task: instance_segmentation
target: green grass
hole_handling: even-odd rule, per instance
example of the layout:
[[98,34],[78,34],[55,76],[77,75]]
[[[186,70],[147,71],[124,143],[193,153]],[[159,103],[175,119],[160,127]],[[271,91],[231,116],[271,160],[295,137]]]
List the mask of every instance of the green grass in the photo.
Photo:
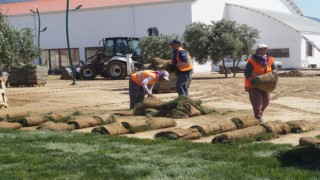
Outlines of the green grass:
[[[294,160],[296,154],[292,155],[294,148],[289,145],[277,145],[266,143],[215,144],[197,143],[186,141],[148,140],[120,137],[113,137],[91,133],[71,133],[35,132],[11,130],[0,130],[0,179],[122,179],[320,179],[319,163],[303,163],[300,159]],[[310,153],[319,153],[319,151],[306,151]]]

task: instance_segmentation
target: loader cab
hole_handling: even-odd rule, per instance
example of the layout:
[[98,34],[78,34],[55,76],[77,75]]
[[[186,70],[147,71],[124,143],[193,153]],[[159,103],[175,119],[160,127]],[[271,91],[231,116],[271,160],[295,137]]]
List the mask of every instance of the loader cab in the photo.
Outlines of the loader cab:
[[137,60],[139,59],[140,55],[139,38],[119,37],[114,37],[110,38],[104,38],[103,40],[104,55],[110,59],[115,56],[126,56],[126,54],[132,54],[132,59],[136,61]]

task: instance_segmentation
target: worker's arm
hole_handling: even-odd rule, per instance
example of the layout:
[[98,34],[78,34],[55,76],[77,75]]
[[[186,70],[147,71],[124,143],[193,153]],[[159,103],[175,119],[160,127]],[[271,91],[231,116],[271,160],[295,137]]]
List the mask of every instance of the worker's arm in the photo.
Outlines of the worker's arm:
[[250,80],[251,78],[251,73],[253,69],[253,66],[249,61],[246,65],[245,69],[244,70],[244,74],[246,78]]
[[271,66],[272,70],[273,75],[274,74],[278,74],[278,69],[276,65],[275,64],[274,62]]
[[180,50],[179,53],[179,57],[181,60],[181,62],[186,62],[187,64],[188,60],[187,53],[185,50]]
[[176,58],[177,50],[174,50],[173,53],[172,59],[172,63],[171,64],[175,66],[176,66],[177,62],[177,56]]
[[152,80],[152,76],[150,76],[146,78],[141,82],[143,83],[141,83],[144,90],[148,95],[151,95],[152,93],[153,84],[151,88],[148,88],[148,83]]

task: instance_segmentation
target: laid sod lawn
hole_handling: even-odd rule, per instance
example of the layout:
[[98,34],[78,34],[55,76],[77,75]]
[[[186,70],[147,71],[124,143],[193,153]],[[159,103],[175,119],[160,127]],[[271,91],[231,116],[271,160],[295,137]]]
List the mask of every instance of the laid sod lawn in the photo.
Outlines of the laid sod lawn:
[[[12,130],[0,130],[0,179],[320,179],[320,153],[318,149],[311,151],[301,152],[289,145],[276,145],[268,143],[211,144],[203,143],[194,143],[186,141],[146,140],[123,137],[113,137],[91,133],[71,133],[35,132]],[[300,158],[305,154],[311,156],[312,161],[306,161]]]

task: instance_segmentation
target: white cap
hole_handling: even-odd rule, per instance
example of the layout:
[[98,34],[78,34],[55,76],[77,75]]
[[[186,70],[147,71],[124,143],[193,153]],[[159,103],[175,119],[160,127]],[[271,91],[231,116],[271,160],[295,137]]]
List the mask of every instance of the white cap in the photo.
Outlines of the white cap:
[[160,76],[164,78],[165,80],[169,80],[169,73],[167,71],[163,70],[160,71]]
[[265,44],[258,44],[257,49],[263,48],[267,48],[269,47]]

